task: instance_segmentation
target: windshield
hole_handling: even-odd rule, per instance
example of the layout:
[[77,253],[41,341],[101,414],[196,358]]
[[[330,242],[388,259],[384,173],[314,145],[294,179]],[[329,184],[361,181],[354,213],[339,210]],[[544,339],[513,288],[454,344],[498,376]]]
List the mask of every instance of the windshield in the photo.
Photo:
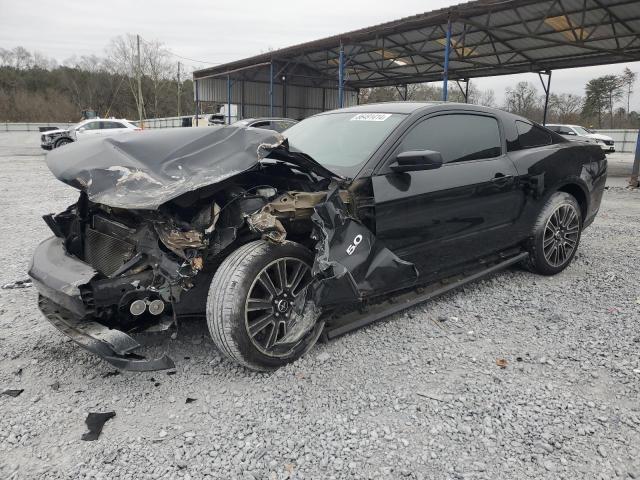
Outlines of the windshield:
[[289,142],[289,147],[292,152],[303,152],[328,169],[344,176],[353,177],[359,169],[370,157],[396,126],[407,117],[403,114],[373,113],[353,113],[341,113],[323,114],[308,118],[286,130],[285,135]]
[[575,126],[574,129],[579,135],[587,135],[591,133],[582,127],[578,126]]

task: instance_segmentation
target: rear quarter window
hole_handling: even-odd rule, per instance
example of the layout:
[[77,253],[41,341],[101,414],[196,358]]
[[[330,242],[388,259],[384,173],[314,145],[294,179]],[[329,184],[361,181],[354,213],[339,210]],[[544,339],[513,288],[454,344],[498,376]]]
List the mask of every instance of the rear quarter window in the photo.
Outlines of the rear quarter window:
[[553,144],[553,138],[551,134],[544,129],[533,124],[517,120],[516,122],[515,122],[518,134],[518,138],[516,142],[511,143],[509,146],[509,151],[532,148],[549,145]]

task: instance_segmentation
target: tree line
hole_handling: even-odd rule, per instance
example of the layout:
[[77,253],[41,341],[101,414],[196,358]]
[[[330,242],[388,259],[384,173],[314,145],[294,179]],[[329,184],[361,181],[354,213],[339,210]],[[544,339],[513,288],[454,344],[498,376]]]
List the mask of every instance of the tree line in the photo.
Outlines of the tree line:
[[[95,55],[75,57],[65,60],[60,66],[56,61],[19,46],[9,50],[0,48],[0,121],[19,122],[67,122],[78,121],[82,110],[95,110],[99,116],[137,119],[140,107],[145,118],[190,115],[194,110],[193,85],[190,76],[191,69],[184,69],[179,79],[178,62],[161,42],[141,40],[140,45],[140,68],[138,68],[137,39],[135,35],[128,34],[111,39],[103,58]],[[638,128],[640,124],[640,113],[630,110],[637,74],[626,67],[622,75],[607,75],[588,80],[584,95],[565,93],[553,93],[549,96],[547,123],[574,123],[596,128]],[[544,95],[530,82],[522,81],[506,89],[503,104],[498,106],[493,89],[481,90],[471,81],[468,91],[468,103],[497,107],[539,122],[543,121]],[[379,87],[360,90],[360,103],[400,100],[405,97],[404,88]],[[406,100],[433,101],[442,99],[442,87],[432,84],[414,84],[406,86]],[[464,94],[455,82],[450,82],[448,96],[450,101],[464,102]],[[141,77],[141,96],[138,92],[137,76]]]
[[[138,69],[136,36],[126,35],[112,39],[104,57],[93,55],[68,58],[61,64],[36,52],[31,52],[22,47],[7,49],[0,48],[0,121],[19,122],[77,122],[83,110],[95,110],[100,117],[137,119],[139,103],[146,118],[175,116],[180,113],[189,115],[194,111],[193,86],[189,69],[178,81],[178,63],[161,43],[142,41],[140,47],[140,68]],[[141,78],[142,96],[138,95],[137,78],[139,72]]]

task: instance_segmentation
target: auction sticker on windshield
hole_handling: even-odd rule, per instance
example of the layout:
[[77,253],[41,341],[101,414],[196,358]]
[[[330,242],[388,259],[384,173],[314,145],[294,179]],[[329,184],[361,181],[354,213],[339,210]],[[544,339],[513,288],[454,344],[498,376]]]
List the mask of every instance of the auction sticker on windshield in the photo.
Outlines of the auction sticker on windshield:
[[352,121],[373,121],[380,122],[384,121],[390,117],[391,117],[391,114],[375,113],[362,113],[356,115],[349,120]]

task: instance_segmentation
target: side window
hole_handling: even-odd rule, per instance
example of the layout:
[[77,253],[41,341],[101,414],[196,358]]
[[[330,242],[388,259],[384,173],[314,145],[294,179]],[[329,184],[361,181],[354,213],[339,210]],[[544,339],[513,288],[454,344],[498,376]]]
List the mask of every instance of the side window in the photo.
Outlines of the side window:
[[551,135],[543,129],[535,125],[527,123],[522,121],[516,120],[516,126],[518,133],[518,147],[511,150],[532,148],[542,146],[553,144]]
[[287,129],[294,125],[294,122],[284,121],[280,120],[282,121],[276,121],[272,122],[272,127],[275,131],[280,132],[282,132]]
[[251,127],[256,128],[271,129],[271,122],[269,121],[265,121],[261,122],[257,122],[251,125]]
[[102,126],[103,129],[113,129],[126,128],[121,123],[112,121],[104,121]]
[[445,163],[491,158],[500,156],[502,152],[501,140],[497,121],[494,117],[470,114],[447,114],[426,119],[414,127],[402,141],[400,151],[423,150],[431,150],[440,152]]
[[562,133],[562,127],[556,126],[551,126],[547,125],[546,128],[554,132],[558,133]]
[[102,128],[110,129],[113,128],[124,128],[124,124],[123,126],[120,122],[102,122]]
[[96,130],[100,129],[100,122],[94,121],[95,122],[90,122],[84,125],[84,128],[87,130]]

